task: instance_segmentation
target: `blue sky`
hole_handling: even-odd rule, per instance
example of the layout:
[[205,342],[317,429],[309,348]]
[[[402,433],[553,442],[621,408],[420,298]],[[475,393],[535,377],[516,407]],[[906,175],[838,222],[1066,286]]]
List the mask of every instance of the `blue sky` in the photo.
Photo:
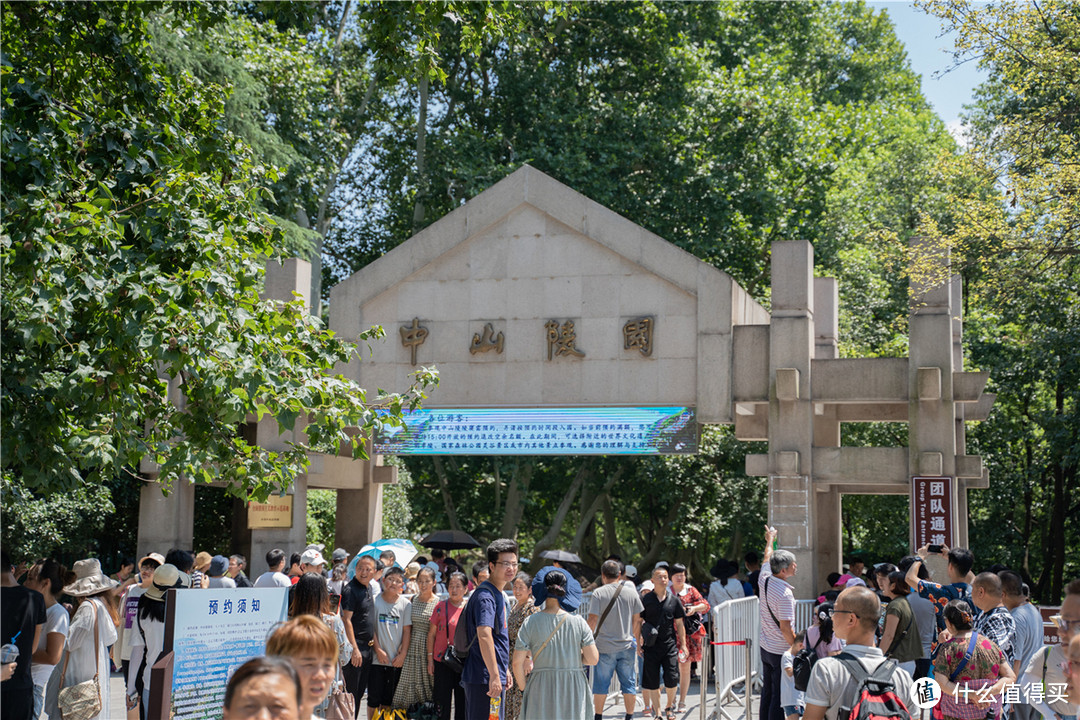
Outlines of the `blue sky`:
[[971,103],[974,88],[985,79],[985,74],[977,70],[974,62],[967,62],[953,69],[954,62],[952,56],[954,34],[943,35],[940,21],[908,2],[880,0],[867,4],[876,10],[886,10],[895,27],[897,35],[905,45],[913,70],[921,75],[923,93],[955,136],[959,126],[959,117],[963,105]]

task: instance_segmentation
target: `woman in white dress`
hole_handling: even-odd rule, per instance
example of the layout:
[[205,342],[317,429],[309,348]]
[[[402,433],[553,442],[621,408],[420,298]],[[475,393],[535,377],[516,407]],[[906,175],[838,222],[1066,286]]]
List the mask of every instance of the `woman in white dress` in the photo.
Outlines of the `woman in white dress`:
[[131,631],[131,655],[128,668],[127,687],[127,710],[133,710],[142,702],[142,717],[149,708],[151,668],[156,663],[164,648],[165,607],[165,595],[169,589],[186,587],[191,580],[186,574],[179,571],[176,566],[166,563],[155,569],[151,584],[139,599],[135,623]]
[[111,711],[109,685],[110,669],[108,649],[117,639],[116,627],[118,620],[107,597],[118,584],[103,573],[98,559],[91,558],[76,562],[73,569],[76,576],[75,582],[65,587],[62,591],[78,600],[78,606],[70,624],[66,651],[50,678],[46,696],[45,708],[51,720],[62,720],[57,700],[59,690],[92,679],[97,675],[101,699],[101,711],[90,720],[110,720],[115,716]]

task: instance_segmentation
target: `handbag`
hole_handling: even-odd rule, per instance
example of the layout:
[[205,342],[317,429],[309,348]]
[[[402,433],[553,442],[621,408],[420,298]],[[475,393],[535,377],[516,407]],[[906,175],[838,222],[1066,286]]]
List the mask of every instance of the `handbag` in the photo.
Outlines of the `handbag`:
[[[462,674],[464,663],[467,658],[472,646],[472,641],[460,654],[455,648],[454,643],[450,641],[449,630],[449,615],[447,607],[450,601],[446,599],[444,607],[444,615],[446,618],[446,629],[447,646],[441,661],[447,668],[457,674]],[[459,618],[459,622],[464,618]],[[473,642],[477,639],[474,637]]]
[[658,628],[645,620],[641,626],[642,643],[644,647],[651,647],[656,643],[658,636]]
[[355,700],[352,694],[345,689],[343,682],[336,682],[328,698],[325,716],[326,720],[355,720]]
[[438,720],[439,716],[438,710],[434,701],[416,702],[409,707],[406,713],[406,717],[410,720]]
[[63,687],[66,671],[71,653],[70,648],[66,653],[59,683],[60,687],[57,700],[59,709],[63,720],[88,720],[99,715],[102,709],[102,704],[99,680],[99,667],[97,609],[95,601],[90,600],[93,610],[95,666],[95,674],[93,678],[69,687]]

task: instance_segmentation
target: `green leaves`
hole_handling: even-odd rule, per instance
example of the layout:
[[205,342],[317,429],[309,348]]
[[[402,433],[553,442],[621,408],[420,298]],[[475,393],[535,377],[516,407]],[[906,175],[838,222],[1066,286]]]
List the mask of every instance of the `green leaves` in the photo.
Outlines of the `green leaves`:
[[[138,469],[143,458],[158,462],[165,488],[183,477],[226,481],[237,495],[264,495],[305,471],[308,449],[336,451],[341,442],[363,451],[346,429],[375,425],[362,389],[331,372],[354,357],[355,346],[331,334],[296,301],[284,304],[260,299],[264,265],[281,239],[280,229],[257,204],[267,172],[254,161],[251,151],[219,122],[227,92],[185,73],[167,74],[149,48],[151,7],[137,3],[38,4],[34,9],[3,7],[6,66],[3,71],[3,228],[0,257],[3,263],[2,354],[3,465],[29,492],[52,493]],[[276,454],[251,446],[241,429],[261,416],[275,417],[281,430],[307,428]],[[434,376],[427,375],[392,405],[412,400]]]

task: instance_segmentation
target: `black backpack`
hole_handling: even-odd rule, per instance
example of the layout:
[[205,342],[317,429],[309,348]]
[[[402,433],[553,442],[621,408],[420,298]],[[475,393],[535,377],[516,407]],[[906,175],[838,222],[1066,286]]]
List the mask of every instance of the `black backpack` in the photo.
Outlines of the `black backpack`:
[[794,657],[792,670],[793,674],[794,684],[797,691],[805,692],[809,682],[813,666],[817,662],[818,658],[816,650],[822,639],[820,633],[817,642],[811,647],[804,646]]
[[872,673],[868,673],[857,657],[845,652],[835,657],[843,664],[857,684],[857,690],[851,709],[841,707],[838,720],[911,720],[911,715],[893,682],[893,677],[897,667],[896,660],[886,659]]

